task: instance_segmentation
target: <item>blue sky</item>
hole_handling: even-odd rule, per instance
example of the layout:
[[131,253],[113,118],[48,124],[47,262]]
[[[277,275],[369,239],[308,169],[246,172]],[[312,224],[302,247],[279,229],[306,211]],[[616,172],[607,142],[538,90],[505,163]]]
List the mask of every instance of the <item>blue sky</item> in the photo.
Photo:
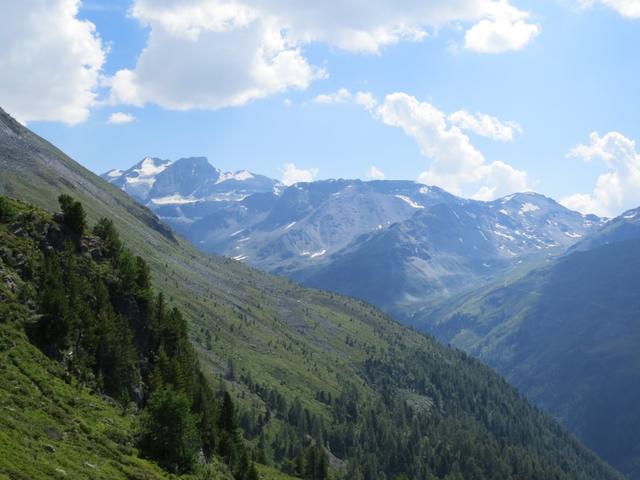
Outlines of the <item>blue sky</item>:
[[[78,109],[69,114],[53,101],[40,112],[32,97],[47,96],[52,72],[44,71],[32,88],[0,79],[0,105],[97,174],[113,168],[126,168],[147,155],[175,159],[183,156],[205,155],[222,170],[247,169],[281,179],[288,164],[291,178],[365,178],[373,165],[389,179],[417,179],[438,184],[461,195],[490,199],[516,189],[532,189],[561,200],[571,208],[611,215],[640,204],[640,158],[633,140],[640,139],[640,0],[456,0],[461,12],[442,12],[447,2],[432,0],[433,11],[421,12],[416,1],[370,2],[372,12],[361,15],[351,8],[340,26],[322,12],[288,14],[285,33],[262,35],[267,26],[255,27],[256,35],[244,35],[268,14],[285,23],[279,10],[286,0],[246,1],[249,20],[236,11],[228,22],[246,22],[223,34],[209,32],[218,12],[224,12],[224,0],[168,0],[166,12],[149,1],[51,0],[67,7],[58,13],[41,12],[46,19],[91,41],[83,63],[94,62],[94,81],[68,93],[67,104],[76,102]],[[248,83],[245,70],[254,67],[243,60],[249,46],[283,40],[286,44],[274,48],[291,55],[276,73],[254,86]],[[477,114],[489,115],[501,128],[512,126],[512,141],[452,120],[454,111],[478,120]],[[131,82],[120,88],[113,81],[119,72],[135,72],[135,94]],[[467,41],[468,32],[484,21],[492,31]],[[373,32],[368,44],[353,40],[352,29]],[[127,123],[109,123],[110,115],[118,112],[134,120]],[[82,105],[75,97],[89,90],[95,95]],[[357,95],[359,91],[377,103],[365,107]],[[387,32],[379,35],[380,19],[390,18]],[[257,98],[238,100],[247,91],[261,91]],[[203,21],[194,8],[205,8],[210,16]],[[146,46],[148,58],[136,64]],[[92,33],[81,29],[90,23],[96,27]],[[407,18],[388,9],[407,10]],[[350,94],[327,96],[345,88]],[[399,25],[411,32],[396,34]],[[234,86],[248,84],[242,93]],[[63,40],[58,55],[65,55]]]

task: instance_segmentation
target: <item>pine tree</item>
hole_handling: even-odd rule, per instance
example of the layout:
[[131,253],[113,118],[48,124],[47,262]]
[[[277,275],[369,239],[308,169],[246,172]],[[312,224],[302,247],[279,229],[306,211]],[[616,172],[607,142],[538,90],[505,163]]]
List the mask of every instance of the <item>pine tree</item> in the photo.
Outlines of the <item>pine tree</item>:
[[155,460],[167,470],[177,473],[186,473],[192,471],[200,444],[195,419],[191,412],[190,403],[184,394],[177,392],[169,387],[163,387],[152,394],[148,404],[141,416],[139,437],[138,444],[143,455]]
[[84,233],[86,226],[86,215],[83,207],[81,203],[75,200],[70,195],[63,194],[57,197],[62,211],[64,224],[78,240]]
[[102,241],[102,246],[106,256],[116,262],[122,252],[123,246],[120,237],[112,221],[106,218],[101,218],[93,229],[93,234],[99,237]]

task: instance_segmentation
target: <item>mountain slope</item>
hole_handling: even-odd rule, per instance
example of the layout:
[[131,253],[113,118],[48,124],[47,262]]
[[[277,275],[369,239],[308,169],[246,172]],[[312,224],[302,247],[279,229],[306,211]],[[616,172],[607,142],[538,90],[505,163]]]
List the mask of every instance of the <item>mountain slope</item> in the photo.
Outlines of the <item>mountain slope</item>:
[[636,208],[628,211],[617,217],[609,221],[604,225],[573,246],[570,251],[585,251],[599,246],[611,244],[627,240],[640,238],[640,208]]
[[93,223],[99,214],[112,217],[133,252],[148,259],[156,286],[185,312],[205,375],[214,382],[222,377],[246,413],[239,421],[260,460],[295,473],[297,459],[322,458],[313,445],[320,445],[338,477],[375,479],[404,474],[410,478],[617,479],[618,475],[527,402],[492,371],[462,353],[441,347],[435,342],[397,324],[364,303],[318,291],[305,289],[285,280],[260,273],[232,260],[205,256],[164,228],[150,212],[134,204],[125,193],[85,171],[62,153],[0,113],[0,189],[50,209],[58,193],[67,192],[83,201]]
[[640,341],[640,298],[637,287],[640,283],[640,230],[634,229],[636,217],[626,213],[577,245],[575,250],[546,267],[536,270],[521,278],[497,287],[481,289],[435,311],[423,313],[416,320],[416,326],[433,332],[441,339],[463,348],[496,368],[533,401],[558,418],[586,444],[632,478],[640,478],[640,408],[636,405],[640,394],[640,350],[636,347]]
[[[138,478],[170,478],[168,474],[152,463],[141,459],[148,449],[137,450],[136,432],[140,432],[137,411],[130,399],[141,405],[149,393],[148,368],[156,363],[153,355],[136,356],[153,344],[154,331],[166,341],[167,336],[155,329],[150,332],[143,318],[130,303],[134,295],[144,295],[142,289],[135,293],[118,287],[126,281],[124,273],[128,252],[116,250],[117,241],[108,247],[97,237],[80,237],[66,225],[32,206],[9,201],[0,195],[0,357],[2,366],[0,380],[0,402],[5,413],[0,420],[0,473],[16,479],[75,478],[125,479]],[[208,466],[197,466],[202,472],[222,478],[231,478],[230,471],[214,462]],[[195,447],[184,472],[193,472]],[[182,326],[182,344],[189,346]],[[191,372],[186,368],[181,370],[187,376]],[[135,335],[129,329],[138,326]],[[161,462],[170,459],[153,457]],[[189,365],[194,360],[191,351]]]
[[[601,224],[601,219],[570,211],[549,198],[532,193],[515,194],[489,203],[458,198],[438,188],[407,181],[383,181],[331,180],[297,184],[285,189],[268,184],[253,193],[245,188],[243,195],[212,196],[208,202],[194,201],[196,186],[207,183],[218,185],[220,172],[202,159],[184,159],[167,166],[166,161],[148,159],[117,178],[115,184],[125,178],[135,186],[140,183],[139,172],[149,172],[142,182],[155,182],[142,201],[202,250],[225,255],[271,273],[286,275],[305,284],[364,299],[405,320],[433,299],[443,295],[450,295],[488,281],[507,270],[560,253]],[[163,177],[181,162],[191,165],[170,182],[163,182]],[[390,276],[394,279],[390,286],[384,279]],[[125,190],[130,191],[129,184],[122,184]],[[160,183],[167,188],[158,190]]]
[[435,298],[447,296],[488,283],[512,270],[524,268],[522,264],[534,264],[558,254],[599,224],[600,220],[594,217],[585,217],[562,207],[549,198],[532,193],[514,195],[488,203],[470,201],[435,205],[417,212],[410,218],[381,231],[362,236],[319,266],[298,272],[294,276],[310,286],[328,289],[367,300],[405,320]]

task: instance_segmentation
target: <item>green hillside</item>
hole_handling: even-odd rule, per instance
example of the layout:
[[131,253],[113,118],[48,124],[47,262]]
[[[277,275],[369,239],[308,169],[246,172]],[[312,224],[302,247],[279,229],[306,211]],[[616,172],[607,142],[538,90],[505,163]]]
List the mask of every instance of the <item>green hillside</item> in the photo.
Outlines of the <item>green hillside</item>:
[[[184,380],[198,377],[197,364],[179,323],[167,324],[168,316],[154,315],[151,325],[140,312],[126,314],[136,305],[149,301],[151,292],[139,284],[144,281],[143,269],[136,272],[135,288],[120,289],[130,281],[126,276],[128,253],[118,247],[116,236],[108,244],[95,237],[80,237],[76,228],[82,228],[82,209],[76,209],[78,223],[70,227],[68,214],[64,224],[55,221],[48,214],[0,196],[0,402],[4,413],[0,418],[0,474],[12,479],[60,478],[115,479],[157,479],[170,477],[168,470],[220,478],[232,478],[230,470],[216,458],[207,466],[196,466],[194,461],[199,438],[194,437],[193,447],[182,468],[173,465],[164,471],[153,463],[140,459],[144,456],[162,463],[166,459],[153,454],[154,440],[146,449],[136,437],[141,432],[138,406],[145,404],[144,397],[155,398],[150,383],[151,371],[161,373],[163,380],[153,387],[157,392],[169,387],[195,398],[207,393],[207,407],[194,405],[195,435],[202,433],[202,440],[213,438],[213,432],[204,436],[205,411],[214,412],[217,408],[213,393],[204,383],[189,392],[171,375],[170,368],[180,368]],[[155,349],[167,347],[174,338],[187,364],[170,351],[163,366],[151,352]],[[139,331],[134,334],[131,328],[137,323]]]
[[640,478],[640,409],[636,406],[640,393],[640,296],[637,289],[640,284],[640,240],[629,240],[568,255],[548,267],[536,270],[521,278],[498,288],[488,289],[464,297],[455,304],[437,310],[424,318],[432,322],[420,326],[435,332],[441,338],[463,348],[496,368],[533,401],[558,418],[586,444],[632,478]]
[[462,353],[445,347],[396,323],[365,303],[323,292],[305,289],[285,280],[260,273],[229,259],[205,256],[167,230],[150,213],[48,144],[4,115],[0,117],[0,191],[53,211],[59,193],[67,193],[84,203],[91,225],[103,216],[112,218],[126,245],[149,262],[155,287],[164,293],[167,301],[180,307],[190,326],[191,341],[198,351],[203,374],[215,385],[222,379],[238,404],[239,420],[256,461],[308,478],[323,478],[327,467],[331,477],[355,479],[418,478],[453,479],[614,479],[620,477],[486,367]]

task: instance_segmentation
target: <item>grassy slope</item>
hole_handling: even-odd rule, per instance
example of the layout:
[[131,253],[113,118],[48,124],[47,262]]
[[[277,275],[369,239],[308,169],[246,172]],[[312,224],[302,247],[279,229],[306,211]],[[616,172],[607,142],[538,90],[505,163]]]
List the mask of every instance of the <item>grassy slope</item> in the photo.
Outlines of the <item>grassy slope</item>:
[[[302,288],[286,280],[257,272],[229,259],[205,256],[180,238],[176,239],[159,224],[152,215],[121,192],[78,165],[54,147],[22,127],[0,117],[0,128],[5,128],[5,138],[0,144],[0,191],[48,209],[55,208],[57,195],[65,191],[83,202],[92,221],[103,215],[111,217],[130,248],[147,259],[151,266],[155,285],[183,310],[191,324],[194,343],[199,347],[203,369],[213,379],[218,378],[226,371],[229,358],[234,360],[240,374],[250,371],[253,381],[276,389],[290,398],[298,397],[313,413],[328,414],[328,407],[314,398],[318,391],[330,392],[334,396],[348,383],[353,383],[364,398],[377,399],[379,393],[367,382],[361,365],[374,351],[382,358],[393,358],[400,363],[418,352],[431,358],[434,366],[471,375],[468,361],[442,348],[432,340],[419,335],[391,321],[378,311],[364,303],[327,293]],[[245,405],[262,403],[239,383],[232,383],[231,388]],[[205,349],[205,335],[208,330],[213,337],[213,349]],[[521,408],[526,408],[516,394],[508,393],[507,397]],[[495,378],[482,367],[474,366],[475,370],[495,382]],[[567,442],[567,438],[556,437],[553,441]],[[597,461],[586,455],[590,464]]]
[[637,399],[640,393],[640,351],[637,347],[640,340],[640,298],[637,287],[640,283],[640,240],[623,242],[569,255],[547,268],[539,269],[499,288],[485,289],[464,297],[459,303],[434,312],[432,328],[445,340],[450,341],[490,363],[527,394],[529,398],[555,415],[583,441],[614,465],[634,478],[640,478],[640,439],[637,434],[640,423],[640,411],[637,407]]
[[66,383],[62,378],[62,369],[43,355],[12,324],[0,324],[0,373],[3,380],[0,384],[0,403],[2,410],[0,417],[0,477],[25,480],[51,478],[104,479],[164,479],[170,477],[156,466],[137,457],[132,445],[133,417],[129,415],[122,416],[120,409],[87,391]]
[[139,459],[133,446],[134,416],[126,414],[111,401],[98,397],[86,389],[65,380],[65,371],[58,363],[51,360],[30,343],[24,333],[24,325],[29,319],[29,310],[19,303],[16,292],[24,285],[17,273],[3,259],[33,258],[37,249],[33,242],[10,233],[5,224],[0,223],[0,345],[0,466],[0,477],[23,480],[54,478],[103,479],[164,479],[170,477],[152,463]]
[[[51,215],[14,202],[13,207],[25,218],[32,219],[11,225],[0,223],[0,478],[32,480],[50,478],[103,479],[206,479],[232,480],[227,468],[215,461],[195,474],[178,477],[168,474],[153,463],[139,458],[133,443],[138,414],[131,406],[125,409],[110,398],[96,394],[69,377],[66,370],[59,363],[48,358],[36,347],[30,343],[24,332],[24,327],[31,319],[32,312],[19,301],[21,288],[32,288],[11,266],[38,258],[41,246],[28,235],[15,235],[14,231],[28,232],[37,224],[36,231],[44,224],[52,222]],[[285,480],[291,478],[267,467],[259,466],[262,480]]]

